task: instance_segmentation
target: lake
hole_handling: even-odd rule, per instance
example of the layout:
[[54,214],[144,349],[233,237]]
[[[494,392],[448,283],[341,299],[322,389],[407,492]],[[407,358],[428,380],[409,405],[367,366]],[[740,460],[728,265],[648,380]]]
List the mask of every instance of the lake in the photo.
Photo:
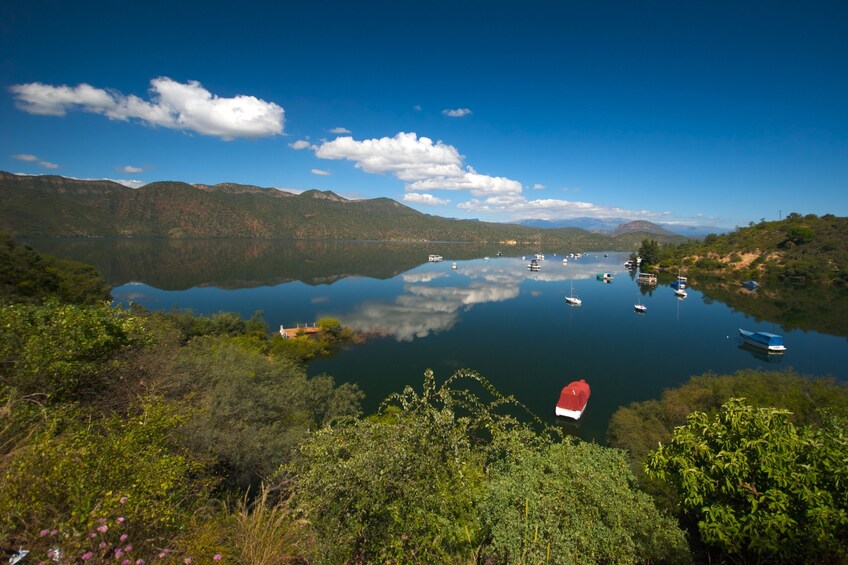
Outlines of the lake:
[[[746,296],[736,297],[733,308],[690,287],[686,299],[678,299],[667,283],[644,288],[624,266],[627,253],[591,253],[563,264],[564,250],[547,254],[538,273],[526,268],[533,249],[503,248],[503,257],[496,257],[497,248],[451,244],[402,244],[270,241],[125,240],[25,240],[40,251],[93,264],[108,278],[116,302],[134,302],[151,309],[187,308],[203,314],[232,310],[247,318],[260,309],[272,329],[314,321],[327,315],[370,336],[365,344],[346,348],[334,357],[311,362],[308,374],[330,373],[339,382],[356,382],[366,394],[365,412],[373,411],[385,397],[409,384],[420,391],[424,370],[432,368],[440,382],[461,368],[476,370],[506,395],[512,395],[547,422],[558,422],[552,413],[560,390],[569,381],[584,378],[593,389],[588,407],[578,424],[559,421],[570,433],[603,443],[608,420],[619,406],[660,396],[664,389],[684,383],[690,376],[710,372],[723,374],[746,368],[773,369],[791,368],[800,373],[846,380],[848,345],[846,336],[820,332],[798,325],[760,319],[744,311]],[[784,355],[767,355],[740,345],[738,328],[783,334],[788,350]],[[564,299],[572,289],[583,305],[570,307]],[[596,281],[596,273],[613,273],[612,282]],[[444,255],[443,262],[427,262],[430,252]],[[636,302],[647,305],[647,314],[635,313]]]

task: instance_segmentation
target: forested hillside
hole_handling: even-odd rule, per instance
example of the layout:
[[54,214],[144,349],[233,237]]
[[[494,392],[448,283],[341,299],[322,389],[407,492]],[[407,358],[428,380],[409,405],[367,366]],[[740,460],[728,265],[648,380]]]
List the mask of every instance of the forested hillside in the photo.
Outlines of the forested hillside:
[[[328,191],[309,191],[296,195],[275,189],[233,184],[195,186],[180,182],[157,182],[133,189],[108,181],[83,181],[54,176],[23,176],[0,172],[0,227],[18,236],[74,237],[263,238],[500,243],[504,245],[531,244],[546,248],[581,250],[633,250],[640,239],[633,231],[612,237],[574,228],[546,229],[471,220],[448,219],[421,213],[390,199],[348,200]],[[664,241],[685,242],[682,236],[659,236]]]

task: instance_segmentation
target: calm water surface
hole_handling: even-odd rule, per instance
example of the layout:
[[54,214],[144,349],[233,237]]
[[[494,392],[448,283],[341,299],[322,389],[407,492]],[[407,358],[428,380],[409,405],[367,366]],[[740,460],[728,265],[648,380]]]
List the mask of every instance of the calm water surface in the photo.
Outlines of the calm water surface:
[[[641,288],[623,266],[627,253],[593,253],[564,264],[561,256],[548,255],[540,272],[531,273],[522,257],[461,258],[475,252],[447,246],[433,251],[445,255],[445,262],[429,263],[424,248],[402,249],[357,259],[356,264],[375,263],[362,274],[345,261],[362,251],[359,247],[324,248],[328,256],[338,256],[331,274],[320,272],[322,253],[307,249],[277,255],[249,246],[215,256],[215,265],[193,266],[178,254],[196,258],[195,248],[162,254],[162,259],[133,260],[120,269],[114,264],[116,251],[101,255],[69,254],[97,266],[115,286],[111,292],[118,302],[134,301],[152,309],[190,308],[197,313],[236,311],[246,317],[261,309],[272,328],[313,321],[328,315],[349,326],[376,336],[363,345],[347,348],[334,357],[311,363],[308,374],[329,373],[339,382],[355,382],[366,392],[365,410],[370,413],[385,397],[409,384],[420,390],[424,370],[432,368],[441,382],[460,368],[474,369],[490,380],[502,393],[513,395],[535,413],[551,423],[559,390],[571,380],[585,378],[593,390],[588,407],[579,424],[562,424],[578,436],[602,442],[610,416],[622,404],[659,397],[663,390],[685,382],[690,376],[710,371],[722,374],[745,368],[778,369],[790,367],[801,373],[848,380],[848,342],[845,337],[785,328],[747,316],[690,288],[688,298],[679,300],[668,286]],[[738,328],[783,333],[789,351],[781,356],[767,356],[740,346]],[[180,285],[162,277],[162,262],[183,265]],[[579,307],[569,306],[564,299],[572,287],[584,303]],[[604,271],[616,275],[612,283],[597,281],[595,275]],[[643,316],[632,308],[638,300],[649,308]],[[235,262],[234,275],[221,263]],[[309,276],[298,273],[308,267]]]

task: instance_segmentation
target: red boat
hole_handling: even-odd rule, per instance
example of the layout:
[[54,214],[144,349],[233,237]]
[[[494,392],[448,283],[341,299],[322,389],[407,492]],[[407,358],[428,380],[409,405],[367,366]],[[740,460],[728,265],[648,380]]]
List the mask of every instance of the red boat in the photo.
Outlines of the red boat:
[[576,420],[580,418],[588,402],[590,395],[590,387],[582,378],[581,380],[572,382],[562,389],[559,400],[556,405],[556,415],[561,416],[568,417]]

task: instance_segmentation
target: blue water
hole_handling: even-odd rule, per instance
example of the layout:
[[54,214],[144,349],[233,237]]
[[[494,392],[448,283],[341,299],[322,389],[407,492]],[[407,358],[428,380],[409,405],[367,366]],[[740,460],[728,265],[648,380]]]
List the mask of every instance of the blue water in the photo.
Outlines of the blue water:
[[[185,291],[163,291],[138,282],[113,288],[113,297],[122,302],[132,300],[153,309],[190,308],[198,314],[232,310],[248,317],[260,309],[271,327],[309,322],[328,315],[371,336],[365,344],[345,349],[336,356],[309,364],[309,375],[328,373],[339,382],[356,382],[366,393],[365,410],[372,411],[388,395],[410,384],[420,391],[424,371],[430,367],[442,381],[460,368],[474,369],[492,382],[502,393],[513,395],[544,420],[556,422],[553,412],[560,389],[571,380],[583,378],[591,385],[591,399],[582,420],[568,429],[580,437],[602,441],[611,414],[622,404],[659,397],[663,390],[684,383],[690,376],[710,372],[725,374],[744,368],[777,369],[790,367],[800,373],[848,380],[848,342],[845,338],[804,331],[786,331],[776,324],[758,322],[690,288],[686,300],[676,298],[671,287],[660,286],[645,292],[622,266],[628,254],[593,254],[562,264],[562,256],[548,256],[537,274],[527,270],[528,258],[508,257],[459,261],[454,271],[449,258],[440,263],[426,263],[386,280],[350,276],[327,285],[310,286],[300,282],[231,290],[198,286]],[[769,356],[739,346],[738,328],[783,334],[788,350],[783,356]],[[578,307],[569,306],[564,299],[572,287],[584,303]],[[616,277],[610,284],[596,280],[595,274],[611,271]],[[646,314],[635,313],[633,306],[638,300],[649,308]]]

